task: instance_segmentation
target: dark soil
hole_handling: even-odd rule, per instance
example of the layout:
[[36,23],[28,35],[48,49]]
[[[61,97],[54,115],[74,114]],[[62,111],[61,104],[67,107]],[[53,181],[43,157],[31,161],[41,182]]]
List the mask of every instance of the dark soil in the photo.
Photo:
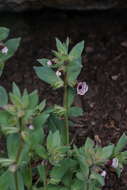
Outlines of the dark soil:
[[[1,84],[10,92],[12,82],[14,81],[19,85],[21,89],[26,88],[30,91],[37,89],[39,89],[40,99],[46,98],[48,100],[48,104],[57,103],[61,102],[62,93],[57,91],[53,91],[49,86],[38,79],[34,72],[33,67],[38,64],[36,59],[44,57],[52,58],[51,49],[55,49],[55,43],[54,38],[57,37],[64,41],[68,35],[71,39],[71,44],[72,46],[81,40],[85,40],[85,50],[83,54],[83,69],[78,81],[86,81],[89,86],[89,91],[84,97],[76,97],[75,104],[84,108],[84,116],[75,120],[76,124],[71,130],[71,133],[73,137],[72,141],[78,144],[83,144],[87,135],[104,146],[110,143],[116,143],[122,134],[127,131],[127,24],[126,20],[127,14],[119,12],[115,13],[111,12],[99,12],[91,13],[91,12],[79,14],[78,12],[66,13],[45,12],[43,13],[29,13],[25,15],[1,15],[0,25],[6,26],[11,29],[11,33],[10,37],[19,36],[23,38],[19,49],[13,58],[9,60],[4,71],[4,73],[1,79]],[[114,172],[109,172],[109,176],[106,180],[106,185],[105,190],[127,190],[127,169],[126,166],[120,179],[115,176]]]

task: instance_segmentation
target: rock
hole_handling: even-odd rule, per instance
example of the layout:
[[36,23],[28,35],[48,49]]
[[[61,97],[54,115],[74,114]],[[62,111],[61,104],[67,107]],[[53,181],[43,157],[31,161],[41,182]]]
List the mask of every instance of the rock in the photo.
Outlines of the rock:
[[121,3],[121,0],[0,0],[0,11],[11,11],[19,12],[27,10],[38,10],[43,8],[46,7],[61,9],[68,10],[93,10],[91,9],[98,10],[105,10],[113,8],[127,8],[127,4],[125,3]]

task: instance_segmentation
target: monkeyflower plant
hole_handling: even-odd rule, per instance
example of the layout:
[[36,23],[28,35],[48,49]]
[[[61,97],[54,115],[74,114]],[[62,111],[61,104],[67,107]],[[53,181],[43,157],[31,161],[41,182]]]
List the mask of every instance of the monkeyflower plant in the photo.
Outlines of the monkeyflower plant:
[[[0,101],[1,99],[0,116],[0,130],[1,136],[4,136],[6,148],[4,148],[0,153],[0,189],[7,190],[101,190],[105,184],[105,180],[107,176],[107,168],[110,168],[120,176],[125,164],[127,164],[127,151],[125,151],[127,143],[127,137],[124,133],[116,144],[110,144],[104,147],[101,147],[88,137],[86,139],[81,147],[77,147],[76,144],[72,144],[71,136],[69,134],[69,130],[73,125],[71,118],[83,115],[83,110],[79,107],[74,106],[74,99],[76,94],[83,96],[88,90],[88,84],[84,81],[77,81],[82,67],[82,61],[81,57],[84,47],[84,43],[83,41],[79,43],[70,50],[69,47],[69,38],[63,44],[58,38],[56,41],[57,51],[53,51],[53,59],[48,59],[44,58],[37,61],[42,65],[34,67],[36,73],[40,79],[49,84],[56,90],[60,88],[63,93],[63,102],[61,106],[56,104],[50,107],[47,107],[46,100],[40,102],[37,90],[30,93],[25,88],[22,93],[20,89],[13,81],[12,87],[12,91],[5,96],[1,92]],[[6,57],[9,52],[9,46],[6,46],[1,49],[1,54]],[[15,48],[15,43],[13,45]]]

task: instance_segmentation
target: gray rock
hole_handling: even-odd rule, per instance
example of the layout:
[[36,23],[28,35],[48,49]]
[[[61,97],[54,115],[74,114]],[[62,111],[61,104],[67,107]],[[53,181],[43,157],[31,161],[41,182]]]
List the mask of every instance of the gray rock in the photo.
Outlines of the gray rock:
[[0,0],[0,11],[13,11],[18,12],[28,10],[37,10],[41,9],[45,7],[49,7],[61,9],[76,10],[90,10],[94,9],[101,10],[120,7],[127,8],[127,3],[122,3],[121,5],[121,0]]

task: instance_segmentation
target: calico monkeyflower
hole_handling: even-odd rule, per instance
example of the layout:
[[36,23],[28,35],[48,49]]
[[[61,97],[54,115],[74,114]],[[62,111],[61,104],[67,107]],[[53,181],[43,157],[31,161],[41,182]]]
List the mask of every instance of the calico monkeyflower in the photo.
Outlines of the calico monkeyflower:
[[88,84],[87,86],[86,82],[79,82],[77,86],[77,94],[82,95],[84,95],[88,90]]

